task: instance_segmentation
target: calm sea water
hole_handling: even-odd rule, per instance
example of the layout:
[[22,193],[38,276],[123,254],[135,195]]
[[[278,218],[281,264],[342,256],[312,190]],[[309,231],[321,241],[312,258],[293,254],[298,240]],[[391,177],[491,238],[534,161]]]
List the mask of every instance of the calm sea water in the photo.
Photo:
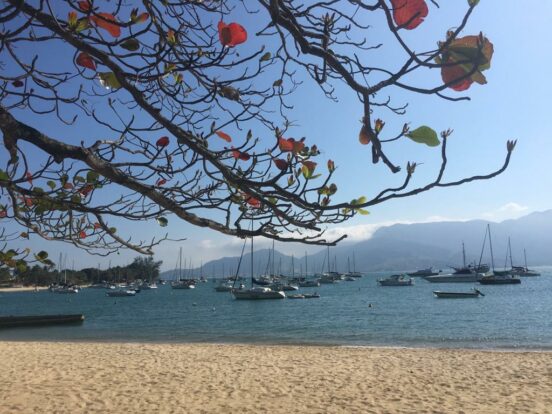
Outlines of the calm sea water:
[[228,293],[215,292],[213,282],[199,284],[195,290],[174,290],[167,286],[139,293],[136,297],[108,298],[103,290],[85,289],[76,295],[61,295],[45,292],[0,293],[0,315],[83,313],[87,318],[82,325],[53,327],[8,329],[0,330],[0,340],[30,340],[190,342],[359,345],[416,347],[420,346],[478,348],[519,348],[552,349],[552,268],[539,268],[543,276],[523,279],[521,285],[499,286],[476,286],[487,296],[476,299],[435,299],[432,290],[468,291],[474,284],[431,284],[418,277],[413,287],[381,287],[377,285],[377,278],[390,273],[371,273],[356,281],[303,289],[321,293],[321,299],[258,301],[237,301]]

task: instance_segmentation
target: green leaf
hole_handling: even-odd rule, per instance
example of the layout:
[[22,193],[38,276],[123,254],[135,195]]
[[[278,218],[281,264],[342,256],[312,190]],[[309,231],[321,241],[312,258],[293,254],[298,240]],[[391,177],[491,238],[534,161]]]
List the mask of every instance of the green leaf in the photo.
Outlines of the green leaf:
[[282,79],[279,79],[275,81],[274,80],[273,87],[278,87],[282,85],[283,81]]
[[56,187],[56,183],[54,181],[50,180],[47,183],[48,187],[50,187],[53,191]]
[[355,210],[362,215],[368,215],[369,213],[370,212],[364,209],[360,208]]
[[166,227],[168,224],[168,220],[164,217],[158,217],[157,220],[158,224],[162,227]]
[[4,171],[0,169],[0,180],[8,181],[9,179],[9,178],[8,174]]
[[439,146],[440,144],[437,134],[433,129],[427,126],[422,126],[406,134],[406,136],[418,143],[426,144],[431,147]]
[[261,62],[270,60],[271,56],[271,53],[270,52],[266,52],[265,55],[264,53],[260,59]]
[[120,45],[123,48],[130,51],[135,51],[139,49],[140,45],[139,41],[137,39],[133,38],[129,38]]
[[76,183],[80,182],[84,183],[85,181],[86,180],[82,177],[80,176],[76,176],[73,178],[73,182]]
[[35,255],[38,260],[43,261],[48,258],[48,253],[45,251],[40,251]]
[[86,179],[87,184],[88,183],[95,183],[98,179],[99,178],[99,174],[97,172],[90,170],[92,171],[88,171]]
[[479,0],[468,0],[468,5],[471,6],[476,6],[479,2]]
[[107,89],[111,89],[115,90],[121,88],[121,85],[116,76],[113,72],[99,72],[98,75],[100,82],[101,85]]

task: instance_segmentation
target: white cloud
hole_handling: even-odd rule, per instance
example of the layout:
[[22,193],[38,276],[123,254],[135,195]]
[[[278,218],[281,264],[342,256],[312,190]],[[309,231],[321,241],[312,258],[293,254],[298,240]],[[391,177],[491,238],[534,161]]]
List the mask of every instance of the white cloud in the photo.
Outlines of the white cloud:
[[491,221],[501,221],[505,220],[518,218],[529,211],[529,207],[521,205],[512,201],[501,206],[494,210],[483,213],[482,216],[484,218]]

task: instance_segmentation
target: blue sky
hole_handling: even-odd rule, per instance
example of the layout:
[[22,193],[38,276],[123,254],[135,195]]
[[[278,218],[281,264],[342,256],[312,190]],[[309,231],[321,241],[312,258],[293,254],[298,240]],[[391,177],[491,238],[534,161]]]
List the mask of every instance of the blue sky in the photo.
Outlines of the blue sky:
[[[448,128],[455,130],[448,143],[449,165],[445,176],[454,180],[470,174],[488,173],[501,165],[508,139],[517,139],[518,143],[509,170],[495,179],[448,189],[439,189],[407,199],[385,203],[371,208],[369,216],[360,216],[331,230],[335,235],[346,231],[354,239],[367,238],[378,225],[399,222],[415,222],[450,219],[457,220],[483,218],[497,221],[552,208],[550,160],[552,153],[548,124],[551,92],[550,71],[552,64],[552,49],[549,44],[548,26],[552,18],[552,3],[533,0],[522,2],[481,0],[463,34],[476,34],[482,31],[493,42],[495,50],[491,69],[485,72],[488,82],[485,86],[473,85],[468,92],[472,101],[452,103],[433,96],[421,96],[397,90],[387,91],[397,104],[409,103],[407,115],[399,117],[382,112],[379,116],[387,122],[385,129],[392,130],[409,121],[412,127],[428,125],[439,131]],[[403,174],[394,176],[382,166],[372,166],[369,148],[360,145],[357,138],[362,114],[361,105],[349,91],[338,86],[338,104],[327,100],[309,78],[305,83],[292,99],[295,107],[291,118],[296,120],[298,125],[290,135],[305,136],[323,150],[321,160],[333,159],[338,167],[336,179],[339,189],[337,200],[349,200],[364,194],[369,197],[383,188],[402,182]],[[179,246],[183,245],[186,257],[192,257],[195,265],[214,258],[238,254],[242,243],[209,230],[196,228],[170,217],[169,236],[188,239],[182,243],[166,243],[156,249],[156,258],[164,261],[164,271],[174,267]],[[445,31],[456,24],[466,8],[467,0],[445,0],[439,9],[430,4],[430,15],[418,29],[407,34],[406,38],[416,50],[429,49],[444,36]],[[421,163],[416,172],[416,183],[423,184],[437,173],[439,150],[403,141],[388,147],[389,155],[401,165],[409,161]],[[70,246],[53,243],[48,248],[53,258],[62,250],[80,266],[90,266],[127,263],[137,254],[131,251],[104,258],[93,257]],[[144,238],[166,233],[155,223],[134,224],[117,223],[118,232]],[[395,48],[384,49],[366,57],[391,67],[404,59]],[[412,79],[412,83],[435,85],[441,80],[438,71],[427,71]],[[376,14],[366,37],[377,39],[384,33],[378,20],[384,14]],[[241,21],[246,27],[256,24],[237,10],[227,21]],[[297,245],[278,245],[278,250],[303,252],[305,247]],[[34,236],[26,245],[39,249],[45,243]],[[250,47],[261,45],[264,39],[256,39],[250,29]],[[268,246],[271,242],[258,240],[257,247]],[[33,120],[22,115],[21,119],[39,127]]]

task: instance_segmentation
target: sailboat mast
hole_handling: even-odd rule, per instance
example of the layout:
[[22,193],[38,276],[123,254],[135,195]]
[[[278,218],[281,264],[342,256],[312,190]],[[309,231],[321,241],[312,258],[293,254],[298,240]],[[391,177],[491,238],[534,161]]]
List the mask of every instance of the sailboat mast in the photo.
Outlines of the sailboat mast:
[[492,245],[492,241],[490,229],[490,225],[488,223],[488,228],[489,240],[491,256],[491,262],[493,271],[493,273],[495,269],[494,262],[494,258]]
[[250,256],[251,260],[251,285],[253,288],[253,274],[254,270],[253,257],[253,247],[254,249],[253,240],[253,235],[251,238],[251,252]]
[[509,252],[510,262],[511,268],[513,268],[513,264],[512,253],[510,237],[509,236],[508,243]]
[[328,266],[328,274],[331,270],[330,265],[330,253],[329,246],[328,244],[327,250]]
[[275,243],[273,239],[272,248],[272,254],[271,271],[271,275],[274,276],[275,260]]
[[526,271],[528,269],[527,265],[526,250],[524,247],[524,257],[525,267]]
[[292,253],[292,278],[294,278],[294,256]]
[[182,278],[182,247],[180,247],[179,254],[179,271],[178,280],[180,281]]
[[463,258],[463,266],[465,269],[466,265],[466,261],[465,248],[464,242],[462,242],[462,246]]

